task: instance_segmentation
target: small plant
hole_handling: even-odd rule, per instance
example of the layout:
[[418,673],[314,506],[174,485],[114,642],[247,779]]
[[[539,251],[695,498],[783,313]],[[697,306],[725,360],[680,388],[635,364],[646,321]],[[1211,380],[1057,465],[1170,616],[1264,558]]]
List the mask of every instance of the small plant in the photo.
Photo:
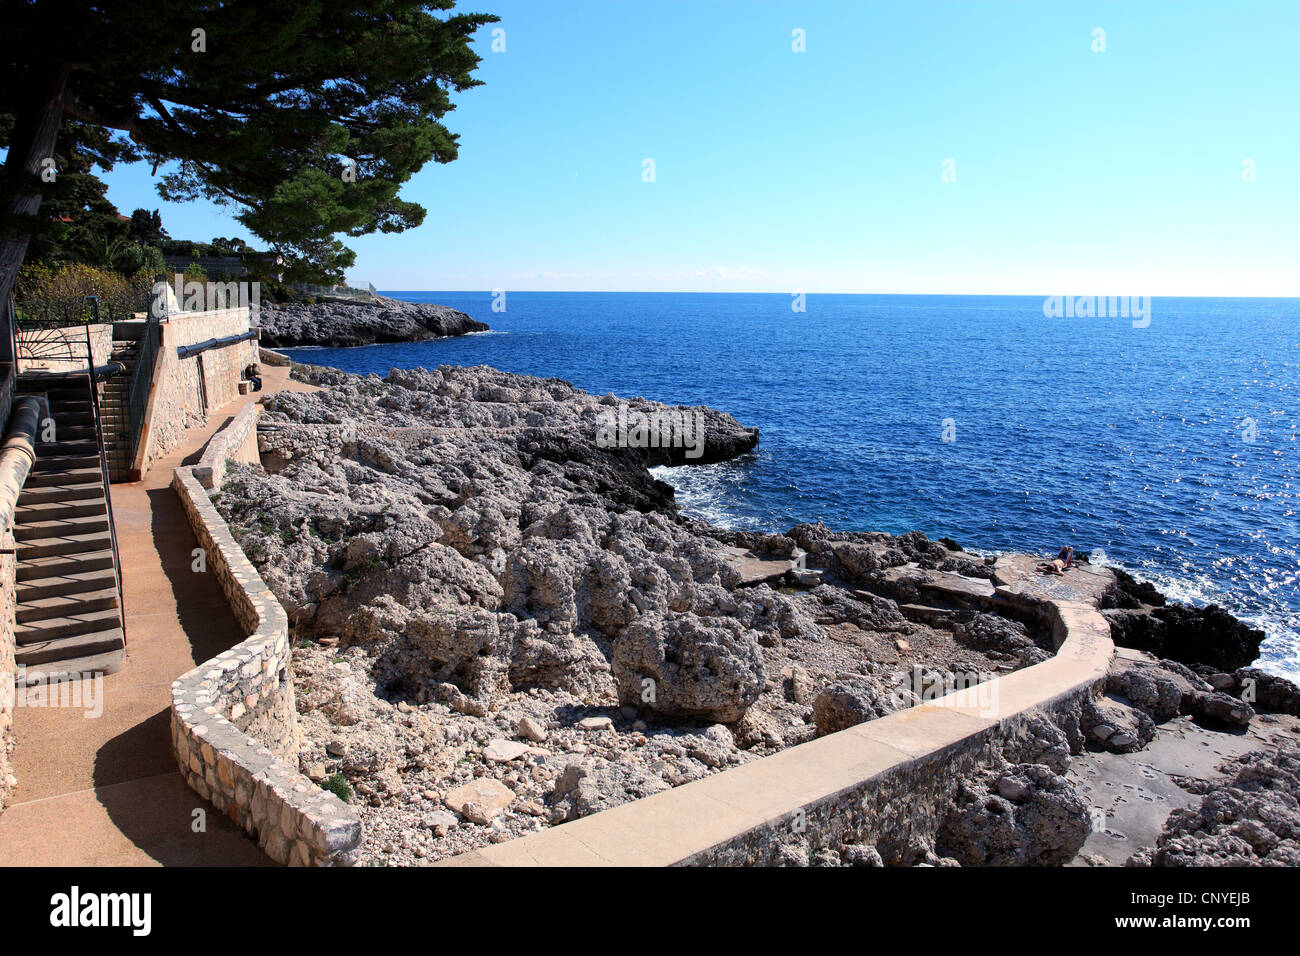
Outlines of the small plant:
[[332,793],[345,803],[350,802],[353,792],[345,777],[342,773],[336,773],[321,782],[321,788]]

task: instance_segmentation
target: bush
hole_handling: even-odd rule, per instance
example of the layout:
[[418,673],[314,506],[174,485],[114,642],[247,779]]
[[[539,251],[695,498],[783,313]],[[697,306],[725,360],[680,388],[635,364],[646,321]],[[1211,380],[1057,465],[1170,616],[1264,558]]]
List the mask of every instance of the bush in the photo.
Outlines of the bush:
[[43,264],[30,264],[21,269],[17,280],[15,297],[20,320],[47,320],[70,326],[94,320],[94,309],[85,297],[93,295],[99,299],[99,320],[107,322],[129,319],[134,312],[148,310],[152,289],[152,272],[145,267],[129,277],[117,272],[79,263],[70,263],[56,268]]
[[321,788],[334,794],[345,803],[349,802],[353,794],[352,789],[348,783],[345,776],[341,773],[336,773],[320,783]]

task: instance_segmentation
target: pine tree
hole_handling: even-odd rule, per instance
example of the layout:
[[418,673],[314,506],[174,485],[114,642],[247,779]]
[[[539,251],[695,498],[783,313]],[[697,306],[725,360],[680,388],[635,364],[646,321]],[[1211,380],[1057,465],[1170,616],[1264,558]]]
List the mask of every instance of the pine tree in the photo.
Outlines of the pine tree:
[[478,85],[470,36],[493,16],[452,14],[453,0],[367,0],[278,3],[198,0],[109,4],[55,0],[0,1],[0,112],[12,113],[13,123],[2,145],[9,149],[0,186],[0,303],[8,295],[32,234],[41,231],[39,212],[61,133],[69,120],[103,131],[117,131],[156,166],[173,160],[180,165],[159,186],[164,199],[207,199],[237,208],[237,218],[285,260],[286,278],[337,279],[355,257],[335,236],[401,231],[420,224],[426,210],[397,196],[401,185],[430,160],[446,164],[457,157],[457,138],[440,121],[453,107],[450,94]]

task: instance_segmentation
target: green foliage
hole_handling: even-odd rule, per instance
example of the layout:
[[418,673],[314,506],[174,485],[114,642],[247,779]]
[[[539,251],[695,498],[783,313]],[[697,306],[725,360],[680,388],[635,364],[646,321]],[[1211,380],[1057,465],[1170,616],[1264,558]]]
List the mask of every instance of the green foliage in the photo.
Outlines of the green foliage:
[[[196,0],[138,6],[71,2],[7,4],[0,51],[0,102],[12,105],[18,119],[1,145],[29,131],[49,98],[34,77],[65,84],[64,115],[108,137],[107,130],[120,130],[131,138],[118,149],[136,149],[155,164],[176,163],[161,179],[160,195],[175,202],[203,198],[238,210],[235,217],[282,256],[285,281],[337,281],[355,257],[335,236],[402,231],[422,223],[426,210],[399,197],[400,187],[428,162],[448,163],[457,157],[457,138],[441,121],[454,107],[450,96],[479,84],[472,74],[480,61],[469,44],[472,33],[495,16],[453,14],[454,0],[352,0],[346,3],[212,3]],[[203,50],[195,50],[194,29],[203,30]],[[58,77],[60,64],[68,65],[66,82]]]
[[342,773],[336,773],[320,783],[321,788],[332,793],[345,803],[350,802],[353,792],[345,777]]
[[137,208],[133,211],[128,228],[128,237],[134,242],[144,245],[150,245],[160,247],[167,239],[167,232],[163,229],[159,209],[151,211]]
[[129,318],[136,312],[148,309],[152,294],[153,274],[147,271],[140,271],[129,277],[114,271],[80,263],[73,263],[57,266],[38,263],[24,266],[19,275],[15,298],[20,315],[28,319],[47,319],[68,324],[75,324],[92,320],[93,314],[86,296],[98,296],[101,321],[116,321]]
[[[130,223],[121,217],[115,205],[107,199],[105,185],[95,173],[95,168],[109,172],[117,162],[130,162],[139,158],[139,153],[129,141],[115,137],[110,130],[68,118],[62,124],[53,157],[55,174],[53,182],[40,183],[42,202],[35,221],[22,223],[31,236],[25,261],[55,265],[75,261],[104,266],[105,251],[116,241],[128,239]],[[16,117],[10,111],[14,102],[5,90],[5,98],[0,100],[0,146],[9,147]],[[5,231],[6,222],[0,221],[0,232]]]

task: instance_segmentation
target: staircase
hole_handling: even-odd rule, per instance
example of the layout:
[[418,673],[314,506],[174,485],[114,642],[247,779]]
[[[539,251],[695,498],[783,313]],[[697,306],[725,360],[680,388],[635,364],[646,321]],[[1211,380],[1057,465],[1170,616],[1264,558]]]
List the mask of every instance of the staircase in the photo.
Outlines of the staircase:
[[45,421],[36,438],[53,437],[52,441],[37,441],[35,462],[18,499],[15,519],[16,559],[16,663],[27,668],[27,684],[90,672],[111,673],[123,663],[125,648],[117,562],[108,497],[108,476],[102,464],[88,375],[79,373],[68,375],[20,376],[17,388],[20,393],[46,394],[55,429],[52,436],[45,435]]
[[119,362],[124,366],[125,372],[109,378],[101,385],[100,410],[110,482],[130,482],[135,448],[134,437],[131,432],[129,405],[139,351],[140,335],[144,326],[119,323],[114,326],[114,339],[110,361]]

